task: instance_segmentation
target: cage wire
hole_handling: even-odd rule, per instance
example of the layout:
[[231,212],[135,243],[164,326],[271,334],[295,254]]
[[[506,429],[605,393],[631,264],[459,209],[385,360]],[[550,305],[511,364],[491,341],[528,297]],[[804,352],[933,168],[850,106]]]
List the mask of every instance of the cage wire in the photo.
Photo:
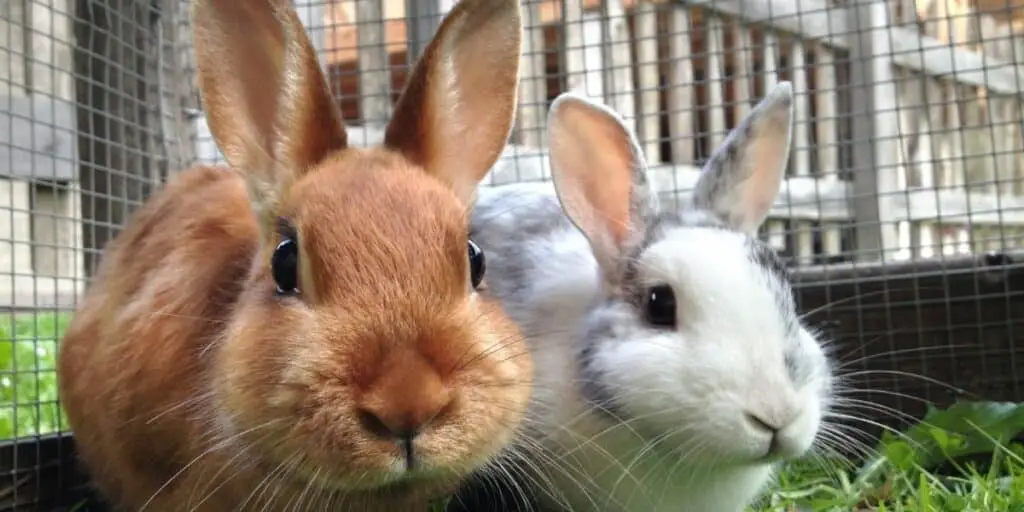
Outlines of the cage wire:
[[[1019,250],[1024,241],[1024,66],[1024,2],[1010,0],[526,0],[519,110],[510,144],[484,185],[550,179],[543,128],[550,102],[564,90],[580,91],[618,110],[637,134],[658,196],[672,206],[692,188],[704,161],[752,106],[781,80],[792,81],[796,94],[793,142],[786,183],[759,236],[787,258],[806,322],[825,331],[860,398],[876,404],[860,412],[887,425],[922,415],[926,403],[947,404],[958,397],[1022,400],[1018,366],[1024,318]],[[0,0],[0,303],[0,439],[0,509],[9,510],[54,498],[77,479],[56,389],[56,346],[107,242],[122,228],[134,209],[169,176],[193,164],[224,162],[210,135],[195,86],[187,0]],[[355,145],[377,144],[410,68],[454,0],[298,0],[296,8],[316,48]]]

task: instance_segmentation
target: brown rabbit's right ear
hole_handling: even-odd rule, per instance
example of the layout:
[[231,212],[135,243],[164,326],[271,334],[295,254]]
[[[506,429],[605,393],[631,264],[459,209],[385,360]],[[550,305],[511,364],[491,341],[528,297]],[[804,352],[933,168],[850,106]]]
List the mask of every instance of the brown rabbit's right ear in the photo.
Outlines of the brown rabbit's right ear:
[[282,195],[295,180],[331,152],[346,146],[346,136],[340,115],[306,32],[290,3],[283,0],[192,0],[192,15],[199,86],[212,135],[230,166],[246,175],[255,208],[263,221],[272,222]]
[[386,130],[385,145],[401,152],[409,159],[448,184],[465,204],[471,203],[477,186],[499,157],[507,142],[515,115],[522,34],[520,0],[460,0],[445,18],[409,77],[405,90],[396,105],[394,115]]

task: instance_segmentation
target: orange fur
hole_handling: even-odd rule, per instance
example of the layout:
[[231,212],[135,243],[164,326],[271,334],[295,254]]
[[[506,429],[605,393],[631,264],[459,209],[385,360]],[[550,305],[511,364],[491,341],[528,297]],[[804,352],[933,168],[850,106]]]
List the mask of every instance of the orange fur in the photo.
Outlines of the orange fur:
[[[470,288],[466,231],[473,189],[496,159],[512,125],[522,23],[517,0],[462,0],[445,20],[400,101],[383,148],[350,149],[321,72],[294,12],[272,0],[193,0],[201,88],[213,133],[233,169],[200,166],[180,173],[138,210],[127,227],[108,247],[100,270],[60,347],[59,374],[62,397],[82,459],[99,489],[121,509],[226,511],[271,509],[418,510],[431,498],[450,492],[466,476],[498,453],[513,436],[528,401],[532,367],[519,332],[494,301]],[[285,218],[298,235],[300,295],[277,297],[270,269],[271,254],[282,237],[273,223]],[[406,469],[403,448],[367,423],[367,415],[394,429],[419,428],[414,442],[417,465]],[[445,141],[444,120],[478,123],[476,131]],[[460,150],[466,157],[459,163],[447,158]],[[426,119],[430,126],[408,124],[410,119]],[[494,65],[487,77],[475,70]]]

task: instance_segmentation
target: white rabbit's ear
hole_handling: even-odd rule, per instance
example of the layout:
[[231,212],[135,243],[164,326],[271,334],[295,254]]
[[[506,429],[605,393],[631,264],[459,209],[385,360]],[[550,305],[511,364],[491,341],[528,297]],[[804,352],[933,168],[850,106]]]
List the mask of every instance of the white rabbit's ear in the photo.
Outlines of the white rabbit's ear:
[[650,219],[656,212],[655,196],[650,192],[646,174],[646,164],[636,139],[617,113],[576,93],[564,93],[553,101],[548,120],[548,133],[553,182],[563,208],[570,219],[588,239],[599,262],[606,269],[611,268],[637,244],[641,242]]
[[723,145],[717,149],[705,166],[694,190],[694,207],[712,212],[732,229],[753,235],[764,221],[779,192],[789,157],[792,131],[793,89],[789,82],[780,82],[731,132]]

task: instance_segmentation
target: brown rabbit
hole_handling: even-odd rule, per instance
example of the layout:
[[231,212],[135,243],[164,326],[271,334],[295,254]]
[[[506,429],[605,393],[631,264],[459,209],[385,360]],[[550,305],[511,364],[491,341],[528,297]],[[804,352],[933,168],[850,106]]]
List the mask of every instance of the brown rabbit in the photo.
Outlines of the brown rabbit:
[[467,237],[469,212],[478,185],[506,143],[515,110],[522,26],[518,0],[462,0],[447,16],[410,77],[380,148],[348,148],[341,118],[303,28],[290,4],[279,0],[195,0],[192,8],[201,90],[213,134],[231,168],[199,167],[182,172],[146,203],[107,250],[103,263],[62,344],[59,372],[62,397],[82,459],[99,489],[120,510],[320,510],[385,511],[424,510],[430,499],[451,491],[464,477],[496,458],[517,429],[529,396],[532,365],[519,333],[495,302],[476,292],[485,269],[483,255]]

